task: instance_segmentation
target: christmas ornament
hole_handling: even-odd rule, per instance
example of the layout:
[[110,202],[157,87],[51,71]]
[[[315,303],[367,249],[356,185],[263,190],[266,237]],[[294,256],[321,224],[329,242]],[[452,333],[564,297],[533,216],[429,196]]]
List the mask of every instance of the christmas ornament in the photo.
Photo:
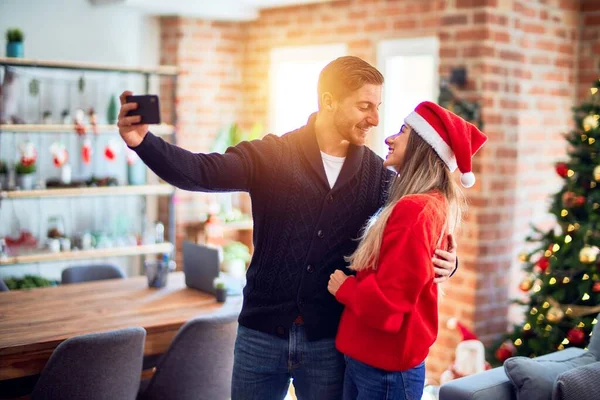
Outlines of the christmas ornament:
[[570,343],[577,345],[583,343],[583,342],[585,338],[585,334],[583,330],[579,328],[573,328],[568,331],[567,335],[567,339],[568,339]]
[[556,167],[555,167],[557,174],[563,178],[567,178],[569,169],[566,163],[561,162],[561,163],[556,164]]
[[550,264],[549,259],[546,257],[541,257],[536,264],[537,268],[542,272],[545,272],[548,268]]
[[521,262],[525,262],[529,261],[528,254],[526,252],[522,252],[521,254],[520,252],[519,259]]
[[81,151],[82,161],[86,164],[90,164],[92,155],[92,146],[91,141],[89,138],[85,138],[82,145]]
[[513,343],[509,341],[505,341],[507,342],[502,343],[500,347],[496,350],[495,355],[496,359],[502,363],[507,359],[515,355],[516,353],[516,349]]
[[529,276],[528,278],[526,278],[521,282],[519,287],[521,291],[526,292],[527,292],[532,289],[533,283],[533,278],[532,280]]
[[90,108],[88,112],[90,125],[91,125],[92,131],[94,134],[98,134],[99,133],[97,123],[97,118],[94,108]]
[[600,115],[587,115],[583,120],[583,127],[586,132],[595,129],[599,126]]
[[64,166],[68,159],[68,153],[64,144],[60,142],[54,142],[50,147],[50,152],[52,156],[54,166],[58,168]]
[[576,197],[574,202],[576,207],[580,207],[584,205],[586,200],[586,197],[581,195]]
[[600,292],[600,282],[596,282],[595,284],[594,282],[593,289],[592,287],[593,292],[598,293]]
[[119,153],[121,147],[120,142],[117,141],[113,139],[110,139],[104,150],[104,154],[105,158],[109,161],[114,161]]
[[552,306],[548,311],[546,315],[546,318],[549,322],[556,323],[560,322],[563,318],[564,317],[564,313],[560,307]]
[[74,116],[75,130],[78,135],[84,135],[86,132],[86,128],[84,124],[85,112],[81,109],[77,109]]
[[593,171],[594,180],[598,182],[600,182],[600,165],[599,165],[595,167]]
[[580,250],[579,257],[580,262],[584,263],[585,264],[590,264],[595,263],[597,259],[600,252],[599,248],[595,246],[585,246]]
[[37,159],[37,151],[33,143],[29,141],[26,141],[20,144],[20,164],[24,166],[29,166],[34,165]]

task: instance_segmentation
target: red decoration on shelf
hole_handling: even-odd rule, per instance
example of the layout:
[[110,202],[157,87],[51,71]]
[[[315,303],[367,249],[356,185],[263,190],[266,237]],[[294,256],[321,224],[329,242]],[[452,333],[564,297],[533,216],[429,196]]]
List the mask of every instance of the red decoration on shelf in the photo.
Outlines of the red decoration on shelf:
[[86,138],[83,143],[81,151],[82,159],[85,165],[86,164],[90,164],[92,155],[92,148],[90,139]]
[[563,178],[567,178],[568,176],[568,171],[569,169],[566,163],[561,163],[563,162],[556,164],[556,170],[557,174]]
[[577,345],[583,343],[583,342],[585,338],[585,334],[583,330],[579,328],[573,328],[568,331],[567,335],[567,339],[568,339],[570,343]]

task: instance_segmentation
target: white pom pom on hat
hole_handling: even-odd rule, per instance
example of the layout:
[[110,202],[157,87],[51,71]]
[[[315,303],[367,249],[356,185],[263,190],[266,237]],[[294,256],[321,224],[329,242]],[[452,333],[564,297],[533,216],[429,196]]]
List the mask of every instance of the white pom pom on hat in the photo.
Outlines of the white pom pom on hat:
[[472,157],[483,145],[487,141],[487,137],[474,125],[466,121],[459,116],[432,102],[426,101],[419,104],[412,113],[405,118],[405,123],[411,126],[415,132],[431,146],[452,172],[458,168],[462,174],[460,183],[465,187],[472,187],[475,183],[475,176],[472,171]]

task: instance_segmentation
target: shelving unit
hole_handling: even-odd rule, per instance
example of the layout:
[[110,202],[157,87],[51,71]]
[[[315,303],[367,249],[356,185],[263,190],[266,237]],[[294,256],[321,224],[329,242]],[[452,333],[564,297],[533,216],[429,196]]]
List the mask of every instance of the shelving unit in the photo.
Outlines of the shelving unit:
[[[29,199],[37,199],[82,198],[117,196],[143,196],[144,201],[140,212],[147,216],[146,196],[169,196],[169,241],[162,243],[134,246],[68,251],[53,253],[41,250],[0,258],[0,267],[11,265],[84,260],[126,256],[138,256],[171,252],[175,247],[175,238],[174,187],[161,183],[131,186],[75,187],[53,188],[34,190],[22,190],[0,191],[0,208],[8,201],[19,201]],[[97,63],[11,58],[0,57],[0,67],[4,68],[11,67],[37,69],[46,69],[80,71],[91,71],[111,73],[141,75],[144,79],[144,92],[148,93],[150,89],[150,77],[155,76],[167,77],[172,80],[170,97],[174,99],[177,86],[178,68],[174,66],[136,67]],[[5,124],[0,126],[0,139],[2,134],[76,134],[73,125],[57,124]],[[172,144],[176,142],[176,117],[175,107],[172,107],[171,124],[150,125],[149,130],[157,135],[169,137]],[[97,134],[117,134],[119,128],[115,125],[97,125]],[[88,135],[93,135],[90,125],[87,125]]]
[[14,191],[0,191],[0,199],[26,199],[49,198],[64,198],[68,197],[73,198],[80,197],[103,196],[120,196],[143,195],[172,195],[175,190],[173,186],[165,184],[158,184],[154,185],[118,186],[94,187],[66,188],[56,188],[36,190]]
[[10,256],[5,259],[0,259],[0,266],[36,263],[86,260],[111,257],[128,256],[145,255],[171,252],[174,246],[169,241],[164,243],[134,246],[130,246],[73,251],[64,251],[55,253],[47,252],[41,252],[14,256]]

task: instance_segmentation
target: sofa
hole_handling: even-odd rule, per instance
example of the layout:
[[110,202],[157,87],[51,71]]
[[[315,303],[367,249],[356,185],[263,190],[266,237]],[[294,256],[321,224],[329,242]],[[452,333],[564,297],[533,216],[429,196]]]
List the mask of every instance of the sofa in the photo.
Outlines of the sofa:
[[576,400],[600,399],[600,394],[597,389],[600,385],[600,313],[597,318],[599,321],[595,327],[587,350],[573,347],[569,348],[532,359],[524,357],[512,357],[505,361],[504,366],[473,375],[451,381],[441,386],[438,400],[536,400],[540,399],[555,400]]

